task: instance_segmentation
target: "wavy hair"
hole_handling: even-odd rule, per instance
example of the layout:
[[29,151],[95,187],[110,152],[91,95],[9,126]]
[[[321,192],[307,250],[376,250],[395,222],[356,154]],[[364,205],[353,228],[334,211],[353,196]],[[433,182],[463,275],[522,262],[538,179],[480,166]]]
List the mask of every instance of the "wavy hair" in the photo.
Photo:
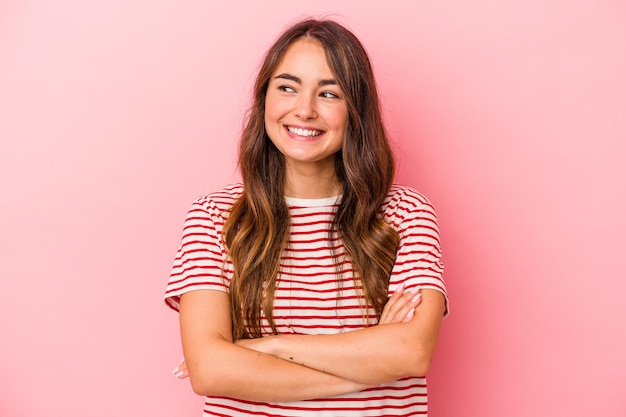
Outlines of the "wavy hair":
[[380,113],[378,94],[371,65],[365,49],[353,33],[334,21],[309,19],[295,24],[286,30],[268,50],[254,85],[253,100],[241,137],[239,149],[239,164],[245,190],[232,208],[223,230],[223,239],[233,266],[233,274],[230,291],[234,338],[261,337],[261,314],[263,310],[273,331],[276,332],[273,317],[273,296],[279,271],[281,255],[287,244],[290,220],[288,208],[284,198],[285,165],[283,156],[267,136],[264,122],[266,93],[270,79],[290,45],[302,38],[315,39],[323,46],[329,66],[347,102],[348,118],[343,145],[336,158],[336,176],[342,192],[333,227],[338,233],[354,272],[355,286],[362,289],[364,316],[368,307],[373,307],[379,317],[388,298],[387,293],[389,278],[396,256],[399,240],[397,232],[382,219],[381,206],[393,182],[394,172],[394,161]]

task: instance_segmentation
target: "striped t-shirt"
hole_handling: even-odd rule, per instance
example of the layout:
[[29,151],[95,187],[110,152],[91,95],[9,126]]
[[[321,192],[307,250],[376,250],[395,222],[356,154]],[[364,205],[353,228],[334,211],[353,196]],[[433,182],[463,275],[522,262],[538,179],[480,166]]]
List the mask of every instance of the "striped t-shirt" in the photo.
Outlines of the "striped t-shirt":
[[[343,258],[344,250],[340,240],[335,233],[329,233],[339,198],[303,199],[286,197],[291,220],[288,244],[282,256],[274,303],[274,320],[278,334],[330,334],[360,329],[377,323],[373,308],[364,317],[354,283],[350,261],[341,261],[338,268],[334,260]],[[221,235],[224,223],[233,204],[243,191],[242,184],[233,184],[195,201],[190,209],[184,226],[182,242],[177,254],[165,294],[165,301],[172,308],[178,311],[180,296],[185,292],[202,289],[228,291],[232,272],[232,265],[227,258]],[[254,402],[222,397],[206,397],[204,416],[411,416],[427,414],[426,380],[422,377],[411,377],[353,393],[322,399],[283,403]],[[436,217],[433,208],[426,198],[408,186],[393,185],[382,207],[384,218],[400,235],[400,243],[389,283],[389,295],[404,282],[406,289],[430,288],[446,293],[442,275],[441,251]],[[270,326],[263,317],[262,325],[265,333],[271,334]]]

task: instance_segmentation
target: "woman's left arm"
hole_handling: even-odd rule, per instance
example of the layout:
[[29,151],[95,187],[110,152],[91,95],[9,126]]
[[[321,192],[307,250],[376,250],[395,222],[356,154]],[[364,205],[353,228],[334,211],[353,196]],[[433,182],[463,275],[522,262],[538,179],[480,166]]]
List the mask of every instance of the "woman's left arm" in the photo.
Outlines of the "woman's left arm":
[[[421,300],[415,310],[414,316],[407,321],[394,320],[361,330],[329,335],[280,335],[236,342],[246,347],[262,352],[346,379],[366,384],[378,384],[412,376],[423,376],[428,372],[434,353],[443,316],[446,308],[444,295],[440,291],[429,289],[421,289]],[[414,295],[409,293],[398,299],[391,298],[389,303],[399,305]]]

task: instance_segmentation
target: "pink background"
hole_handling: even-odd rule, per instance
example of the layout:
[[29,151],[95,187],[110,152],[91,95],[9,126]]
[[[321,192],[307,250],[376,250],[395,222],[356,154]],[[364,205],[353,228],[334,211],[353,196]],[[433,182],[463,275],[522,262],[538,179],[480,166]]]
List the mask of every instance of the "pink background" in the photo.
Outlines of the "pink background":
[[626,416],[626,266],[626,4],[620,0],[411,1],[219,2],[199,0],[0,1],[0,269],[2,300],[0,307],[0,415],[9,417],[200,416],[202,400],[169,373],[181,357],[176,315],[166,309],[161,299],[188,206],[198,196],[237,178],[234,160],[237,138],[260,56],[286,24],[301,16],[329,14],[353,29],[367,47],[375,66],[388,123],[400,159],[399,181],[419,188],[436,204],[440,218],[452,315],[446,319],[430,381],[432,417]]

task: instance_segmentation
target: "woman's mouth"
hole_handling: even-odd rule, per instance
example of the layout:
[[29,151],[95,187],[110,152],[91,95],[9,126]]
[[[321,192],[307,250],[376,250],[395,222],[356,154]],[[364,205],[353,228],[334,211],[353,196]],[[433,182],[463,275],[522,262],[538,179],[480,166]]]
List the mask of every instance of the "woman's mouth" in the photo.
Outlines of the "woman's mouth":
[[315,137],[320,135],[325,132],[320,130],[301,128],[289,126],[286,126],[286,130],[287,129],[289,133],[299,136],[308,138]]

